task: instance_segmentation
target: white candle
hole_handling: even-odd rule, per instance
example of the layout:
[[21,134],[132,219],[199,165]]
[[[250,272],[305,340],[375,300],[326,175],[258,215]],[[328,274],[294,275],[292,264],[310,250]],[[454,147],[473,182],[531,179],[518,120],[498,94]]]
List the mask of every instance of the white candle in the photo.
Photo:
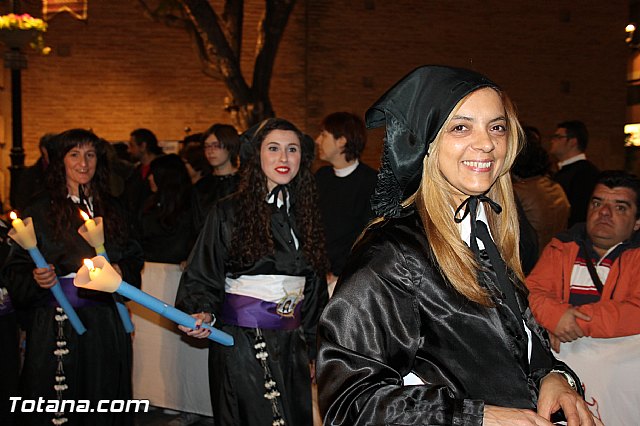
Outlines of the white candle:
[[26,228],[23,222],[20,218],[18,218],[16,213],[12,211],[10,214],[10,218],[12,219],[12,225],[14,229],[15,229],[17,233],[25,232]]
[[93,281],[97,279],[101,272],[101,268],[97,267],[94,266],[93,262],[89,259],[84,259],[83,261],[85,265],[89,271],[89,277],[91,281]]
[[94,220],[89,217],[84,211],[80,210],[80,213],[82,217],[85,221],[85,225],[88,231],[91,232],[96,228],[96,224]]

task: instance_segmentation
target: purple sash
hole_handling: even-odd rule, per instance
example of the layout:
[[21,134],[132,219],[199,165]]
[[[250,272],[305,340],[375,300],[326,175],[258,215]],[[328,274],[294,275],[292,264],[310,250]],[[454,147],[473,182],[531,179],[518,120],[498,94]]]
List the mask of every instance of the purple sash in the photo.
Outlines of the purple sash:
[[293,310],[293,316],[288,317],[279,315],[276,310],[278,304],[246,296],[226,293],[221,316],[221,320],[227,324],[248,328],[278,329],[283,330],[291,330],[300,326],[301,311],[302,303],[298,303]]
[[10,297],[7,293],[3,298],[0,294],[0,316],[7,315],[13,312],[15,312],[14,311]]
[[[78,288],[73,285],[73,277],[66,277],[62,278],[58,277],[59,284],[73,308],[80,308],[104,305],[106,301],[93,297],[95,298],[80,297],[78,293]],[[49,302],[49,306],[59,307],[59,305],[51,293]]]

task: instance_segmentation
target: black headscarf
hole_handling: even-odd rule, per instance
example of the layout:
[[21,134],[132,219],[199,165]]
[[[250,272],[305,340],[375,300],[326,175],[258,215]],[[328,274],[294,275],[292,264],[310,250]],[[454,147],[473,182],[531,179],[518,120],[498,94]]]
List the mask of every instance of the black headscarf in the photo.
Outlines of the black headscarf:
[[386,124],[386,135],[384,144],[382,162],[375,191],[371,201],[373,210],[377,215],[385,217],[397,217],[401,210],[401,202],[417,190],[422,176],[422,164],[429,147],[454,108],[465,96],[483,87],[497,88],[497,85],[483,75],[471,70],[441,66],[423,66],[414,70],[389,89],[367,112],[365,117],[367,128],[375,128]]

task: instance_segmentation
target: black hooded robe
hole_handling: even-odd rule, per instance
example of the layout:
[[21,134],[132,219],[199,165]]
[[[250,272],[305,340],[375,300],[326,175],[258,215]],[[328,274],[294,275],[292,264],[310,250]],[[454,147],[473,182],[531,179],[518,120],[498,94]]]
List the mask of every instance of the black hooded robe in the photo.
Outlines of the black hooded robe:
[[316,346],[315,329],[320,313],[327,300],[327,289],[324,277],[318,276],[307,262],[301,250],[296,248],[290,232],[290,227],[282,212],[274,207],[271,222],[275,253],[264,257],[248,267],[234,266],[227,253],[232,240],[234,198],[220,201],[209,214],[190,257],[188,266],[182,277],[175,305],[189,313],[210,312],[217,316],[216,327],[232,335],[235,340],[234,346],[228,348],[211,341],[209,353],[209,376],[213,411],[216,424],[243,426],[271,426],[273,421],[271,403],[265,398],[264,371],[255,356],[254,341],[256,329],[246,328],[225,324],[219,319],[225,295],[225,276],[234,278],[244,275],[279,275],[302,276],[306,277],[301,315],[302,326],[292,330],[261,329],[267,346],[269,366],[280,392],[280,409],[287,426],[312,425],[311,386],[309,364],[310,359],[315,359]]
[[[63,331],[69,353],[63,357],[64,374],[68,388],[61,393],[61,400],[90,400],[92,409],[97,409],[98,400],[128,400],[132,398],[131,377],[132,355],[131,336],[126,333],[119,317],[111,294],[82,289],[77,289],[79,296],[98,302],[94,305],[75,309],[87,330],[83,335],[78,335],[67,319],[63,324]],[[33,278],[34,263],[26,251],[15,244],[4,268],[7,283],[14,305],[28,309],[26,352],[20,386],[23,399],[58,400],[54,387],[58,363],[55,354],[58,326],[55,307],[51,305],[52,296],[50,290],[41,289]],[[79,213],[71,225],[67,240],[56,239],[49,219],[53,208],[49,197],[42,196],[26,209],[23,216],[32,218],[38,242],[38,247],[47,262],[54,265],[58,278],[76,272],[82,265],[82,259],[95,257],[95,250],[75,231],[84,223]],[[111,262],[121,267],[124,281],[140,288],[140,274],[143,264],[142,250],[135,240],[129,239],[125,245],[114,244],[106,238],[105,247]],[[77,413],[68,412],[63,416],[70,420],[64,426],[83,425],[102,426],[133,425],[133,414],[114,414],[105,412]],[[39,413],[23,413],[18,424],[50,426],[54,413],[49,412]]]

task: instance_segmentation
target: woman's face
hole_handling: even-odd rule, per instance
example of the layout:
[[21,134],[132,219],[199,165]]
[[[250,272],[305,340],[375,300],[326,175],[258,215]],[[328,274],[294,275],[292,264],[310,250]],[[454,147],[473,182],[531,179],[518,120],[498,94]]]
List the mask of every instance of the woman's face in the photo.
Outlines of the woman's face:
[[479,195],[485,193],[495,182],[503,166],[507,151],[508,135],[506,114],[502,100],[496,91],[490,88],[486,88],[475,91],[467,97],[443,130],[442,137],[439,144],[438,161],[439,169],[447,181],[453,186],[457,199],[461,202],[470,195]]
[[212,135],[208,136],[204,143],[204,152],[207,159],[209,163],[214,169],[219,168],[227,164],[230,160],[229,155],[229,151],[225,149],[217,138],[215,134],[210,134]]
[[262,171],[266,175],[268,191],[270,191],[278,184],[288,184],[297,174],[299,170],[301,159],[301,145],[297,135],[294,131],[284,130],[273,130],[266,136],[261,145],[260,158]]
[[70,192],[75,195],[77,193],[79,185],[86,185],[91,181],[95,173],[97,164],[97,154],[94,146],[89,143],[74,147],[65,154],[64,161],[67,186]]

